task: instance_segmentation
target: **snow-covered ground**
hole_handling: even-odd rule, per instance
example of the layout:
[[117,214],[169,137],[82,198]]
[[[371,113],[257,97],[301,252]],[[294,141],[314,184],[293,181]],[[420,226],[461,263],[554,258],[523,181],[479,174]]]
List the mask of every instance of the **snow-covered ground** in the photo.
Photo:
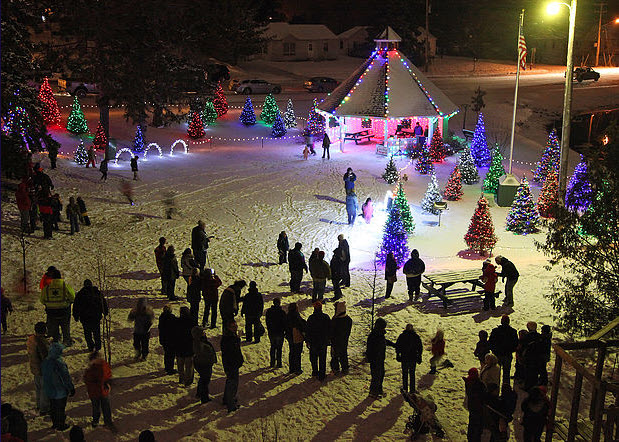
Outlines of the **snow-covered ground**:
[[[386,398],[368,400],[369,365],[362,363],[374,273],[372,259],[380,243],[384,217],[378,212],[369,226],[360,217],[353,227],[347,226],[342,175],[351,166],[358,176],[356,191],[361,203],[368,197],[380,203],[389,187],[381,178],[387,159],[375,155],[373,145],[347,145],[344,154],[333,144],[330,160],[302,159],[300,139],[277,141],[217,141],[214,145],[189,142],[190,153],[158,158],[152,150],[147,162],[140,162],[140,180],[135,184],[136,206],[130,207],[119,192],[120,183],[132,177],[126,159],[111,167],[108,183],[99,182],[99,171],[77,166],[67,157],[60,160],[58,170],[47,170],[63,200],[79,195],[85,199],[93,225],[70,237],[66,221],[52,241],[43,241],[41,229],[28,241],[27,264],[31,291],[38,288],[38,280],[49,264],[58,267],[69,284],[78,289],[86,277],[97,281],[96,256],[101,254],[107,267],[111,314],[114,382],[111,397],[114,419],[119,429],[118,440],[134,440],[142,429],[151,428],[159,440],[275,440],[275,431],[281,440],[405,440],[404,425],[412,410],[399,393],[401,372],[392,349],[388,349],[385,383]],[[126,316],[138,297],[147,295],[158,316],[167,300],[160,295],[153,250],[162,234],[176,248],[178,256],[190,243],[190,230],[200,218],[206,221],[207,232],[215,236],[209,254],[211,263],[226,285],[239,278],[256,281],[269,307],[273,298],[281,296],[283,306],[297,300],[304,318],[312,312],[310,297],[288,293],[288,267],[277,265],[276,239],[279,231],[287,230],[291,243],[301,241],[307,257],[314,246],[326,251],[328,258],[337,244],[337,235],[343,232],[352,246],[352,287],[343,291],[354,324],[349,350],[352,366],[349,376],[329,376],[324,384],[311,378],[307,349],[303,356],[304,375],[287,376],[287,348],[284,369],[268,369],[268,340],[241,347],[246,361],[241,370],[239,397],[242,408],[229,416],[221,405],[224,377],[220,362],[215,367],[211,389],[215,400],[202,406],[195,399],[195,384],[189,389],[179,385],[175,376],[165,376],[155,326],[151,339],[151,355],[146,362],[133,363],[132,328]],[[418,390],[433,397],[449,440],[465,441],[467,413],[463,406],[464,389],[461,376],[478,363],[473,355],[478,330],[495,328],[502,313],[511,313],[513,326],[521,330],[529,320],[552,325],[552,309],[543,296],[556,274],[545,269],[546,259],[535,250],[534,239],[543,239],[543,233],[519,237],[503,229],[508,210],[491,201],[491,211],[499,240],[493,253],[509,257],[522,273],[515,290],[515,309],[498,308],[494,313],[480,313],[482,303],[458,302],[445,311],[437,300],[408,304],[404,277],[400,274],[392,298],[385,301],[383,271],[377,273],[377,314],[388,321],[388,338],[395,340],[408,322],[414,325],[426,345],[438,327],[445,331],[448,357],[456,367],[429,376],[429,350],[417,372]],[[35,293],[26,298],[18,292],[23,260],[17,235],[19,215],[11,192],[2,193],[2,284],[17,309],[9,318],[9,332],[2,339],[2,399],[27,412],[32,440],[63,440],[50,429],[50,421],[34,415],[34,385],[25,352],[25,338],[46,314]],[[397,163],[410,178],[404,185],[417,224],[408,246],[419,250],[428,272],[481,268],[481,257],[467,255],[463,238],[480,193],[480,185],[465,186],[463,200],[450,203],[438,226],[436,216],[422,213],[419,206],[430,177],[419,175],[404,158]],[[80,324],[71,323],[76,345],[66,352],[66,360],[77,387],[77,394],[67,402],[70,421],[86,428],[88,440],[109,440],[114,437],[104,428],[90,429],[90,405],[81,376],[88,360]],[[244,128],[236,123],[239,110],[233,110],[213,132],[224,138],[249,138],[268,135],[267,127]],[[184,129],[148,129],[147,142],[157,142],[166,152],[177,138],[184,138]],[[164,200],[173,192],[180,213],[172,221],[164,218]],[[443,187],[455,163],[453,157],[437,167],[439,184]],[[66,132],[54,132],[67,154],[78,142]],[[218,350],[220,330],[207,332]],[[184,295],[185,283],[180,279],[176,295]],[[46,169],[50,163],[44,155],[36,155]],[[309,294],[311,283],[306,276],[302,287]],[[516,165],[519,175],[531,166]],[[332,316],[333,304],[326,304],[325,311]],[[184,302],[175,302],[175,314]]]

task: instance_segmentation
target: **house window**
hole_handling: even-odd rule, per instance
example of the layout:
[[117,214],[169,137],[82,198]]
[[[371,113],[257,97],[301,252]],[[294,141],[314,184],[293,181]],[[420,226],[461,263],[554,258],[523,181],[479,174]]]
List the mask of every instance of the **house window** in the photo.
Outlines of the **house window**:
[[324,52],[328,52],[328,42],[324,42],[323,46],[323,50]]
[[313,51],[313,47],[312,43],[308,43],[308,51],[311,51],[309,52]]
[[343,40],[340,40],[340,49],[343,49],[344,48],[344,44]]
[[286,56],[293,56],[296,54],[296,50],[295,43],[284,43],[283,46],[283,55]]

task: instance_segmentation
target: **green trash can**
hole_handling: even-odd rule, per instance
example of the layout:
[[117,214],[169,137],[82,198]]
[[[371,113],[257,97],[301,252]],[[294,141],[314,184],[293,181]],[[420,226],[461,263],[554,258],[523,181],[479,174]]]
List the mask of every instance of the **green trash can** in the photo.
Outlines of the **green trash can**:
[[499,179],[499,182],[497,194],[497,205],[501,207],[508,207],[512,205],[515,196],[518,188],[521,184],[519,179],[515,175],[511,174],[506,174]]

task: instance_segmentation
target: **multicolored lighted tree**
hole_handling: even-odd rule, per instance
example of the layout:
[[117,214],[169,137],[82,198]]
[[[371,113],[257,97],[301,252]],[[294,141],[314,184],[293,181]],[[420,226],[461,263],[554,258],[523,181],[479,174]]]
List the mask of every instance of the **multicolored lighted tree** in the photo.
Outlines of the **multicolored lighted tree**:
[[539,183],[543,183],[550,171],[558,167],[560,156],[560,145],[554,128],[549,134],[546,146],[540,161],[536,164],[536,168],[533,173],[533,181]]
[[403,223],[398,207],[394,204],[390,209],[387,220],[385,224],[382,243],[378,254],[378,260],[381,264],[385,263],[387,255],[391,252],[393,253],[398,265],[402,265],[409,257],[409,250],[407,245],[408,241],[408,235]]
[[468,185],[474,184],[478,182],[480,178],[477,168],[470,152],[470,150],[467,146],[462,152],[458,164],[463,182]]
[[484,192],[496,194],[498,189],[499,180],[501,176],[505,175],[505,170],[502,162],[503,158],[498,145],[496,145],[492,153],[492,161],[489,169],[483,182],[483,188]]
[[188,132],[187,132],[190,137],[195,139],[203,137],[205,134],[203,123],[200,115],[198,112],[194,112],[190,123],[188,128]]
[[100,121],[99,123],[96,130],[95,136],[93,140],[93,147],[96,149],[105,149],[105,148],[108,144],[108,140],[103,126]]
[[403,225],[407,233],[412,234],[415,228],[415,224],[414,219],[411,212],[410,206],[407,199],[401,182],[400,181],[398,188],[393,204],[397,206],[399,210]]
[[250,97],[248,96],[246,100],[239,119],[241,123],[247,126],[254,125],[256,122],[256,117],[253,105]]
[[463,194],[462,187],[462,179],[460,171],[458,166],[456,165],[453,170],[447,183],[443,194],[445,199],[451,201],[455,201],[460,200]]
[[213,105],[215,109],[217,114],[217,118],[218,118],[224,115],[228,112],[228,104],[222,87],[219,82],[215,91],[215,95],[213,101]]
[[289,98],[284,116],[284,122],[286,129],[289,129],[297,126],[297,123],[292,100],[290,99]]
[[581,161],[576,167],[573,174],[570,179],[567,186],[565,200],[566,208],[571,211],[578,211],[585,212],[591,205],[594,195],[588,175],[588,165],[581,154]]
[[61,116],[57,101],[54,96],[47,77],[46,77],[39,91],[38,98],[41,104],[41,114],[43,117],[46,124],[49,125],[57,124],[60,122]]
[[68,118],[67,126],[67,130],[75,134],[82,134],[88,132],[88,127],[86,119],[77,96],[75,96],[74,99],[71,112]]
[[425,211],[436,215],[440,212],[434,207],[434,203],[441,201],[441,194],[435,173],[432,173],[430,181],[423,199],[421,203],[421,208]]
[[487,199],[482,195],[478,201],[477,206],[470,222],[468,230],[464,237],[464,240],[468,247],[481,255],[487,251],[491,251],[496,244],[497,238],[494,232],[494,228],[489,208]]
[[272,94],[268,94],[265,99],[260,117],[266,124],[271,125],[274,121],[276,117],[279,112],[279,109],[275,100]]
[[137,127],[133,143],[132,150],[133,153],[139,153],[143,152],[145,147],[143,134],[142,127],[139,123]]
[[218,114],[216,110],[215,105],[211,100],[207,101],[201,114],[201,117],[204,128],[205,127],[215,122],[218,117]]
[[287,131],[286,130],[284,123],[284,121],[280,112],[278,112],[273,123],[272,128],[272,134],[271,132],[272,137],[281,137],[285,135]]
[[415,170],[419,172],[420,174],[424,175],[430,173],[434,171],[434,166],[431,159],[427,146],[423,145],[421,149],[418,157],[415,164]]
[[78,146],[74,152],[74,162],[80,165],[84,165],[87,164],[88,160],[88,154],[83,141],[81,141]]
[[477,167],[486,167],[490,165],[491,159],[490,151],[488,147],[487,143],[483,113],[479,113],[478,121],[475,128],[473,139],[471,143],[471,154]]
[[26,110],[21,106],[17,106],[16,108],[10,109],[6,118],[5,123],[1,130],[8,135],[12,135],[19,134],[22,138],[26,137],[26,132],[28,131],[29,121],[28,114]]
[[389,161],[386,166],[385,171],[382,176],[382,177],[388,184],[392,184],[396,183],[399,179],[399,172],[392,157],[390,157]]
[[446,156],[446,151],[443,139],[441,132],[437,128],[434,132],[430,143],[429,152],[430,157],[433,162],[443,162]]
[[558,176],[556,170],[552,169],[547,175],[541,190],[538,200],[538,211],[541,217],[548,218],[554,218],[554,212],[559,203],[558,186]]
[[325,131],[325,118],[316,111],[317,101],[318,100],[314,99],[312,107],[309,112],[306,126],[303,132],[303,135],[312,135],[315,139],[319,140],[323,138]]
[[506,222],[506,230],[519,234],[526,234],[536,232],[539,219],[539,215],[531,194],[529,184],[527,179],[523,178],[522,182],[517,191],[511,208],[508,214]]

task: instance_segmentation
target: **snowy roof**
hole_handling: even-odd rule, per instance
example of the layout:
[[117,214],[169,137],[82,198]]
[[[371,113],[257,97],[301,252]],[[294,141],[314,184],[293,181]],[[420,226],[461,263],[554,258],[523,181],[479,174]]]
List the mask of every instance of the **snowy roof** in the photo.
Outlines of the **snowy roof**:
[[265,32],[266,36],[276,40],[281,40],[288,36],[291,36],[299,40],[335,39],[338,37],[326,26],[321,24],[291,24],[283,22],[274,22],[269,24]]
[[[458,111],[457,106],[415,66],[401,53],[396,49],[377,50],[347,79],[340,84],[326,99],[317,106],[319,110],[339,116],[351,116],[385,118],[430,117],[449,117]],[[386,31],[382,34],[390,35]]]
[[346,39],[352,36],[358,32],[361,31],[367,31],[368,26],[355,26],[337,35],[338,39]]

